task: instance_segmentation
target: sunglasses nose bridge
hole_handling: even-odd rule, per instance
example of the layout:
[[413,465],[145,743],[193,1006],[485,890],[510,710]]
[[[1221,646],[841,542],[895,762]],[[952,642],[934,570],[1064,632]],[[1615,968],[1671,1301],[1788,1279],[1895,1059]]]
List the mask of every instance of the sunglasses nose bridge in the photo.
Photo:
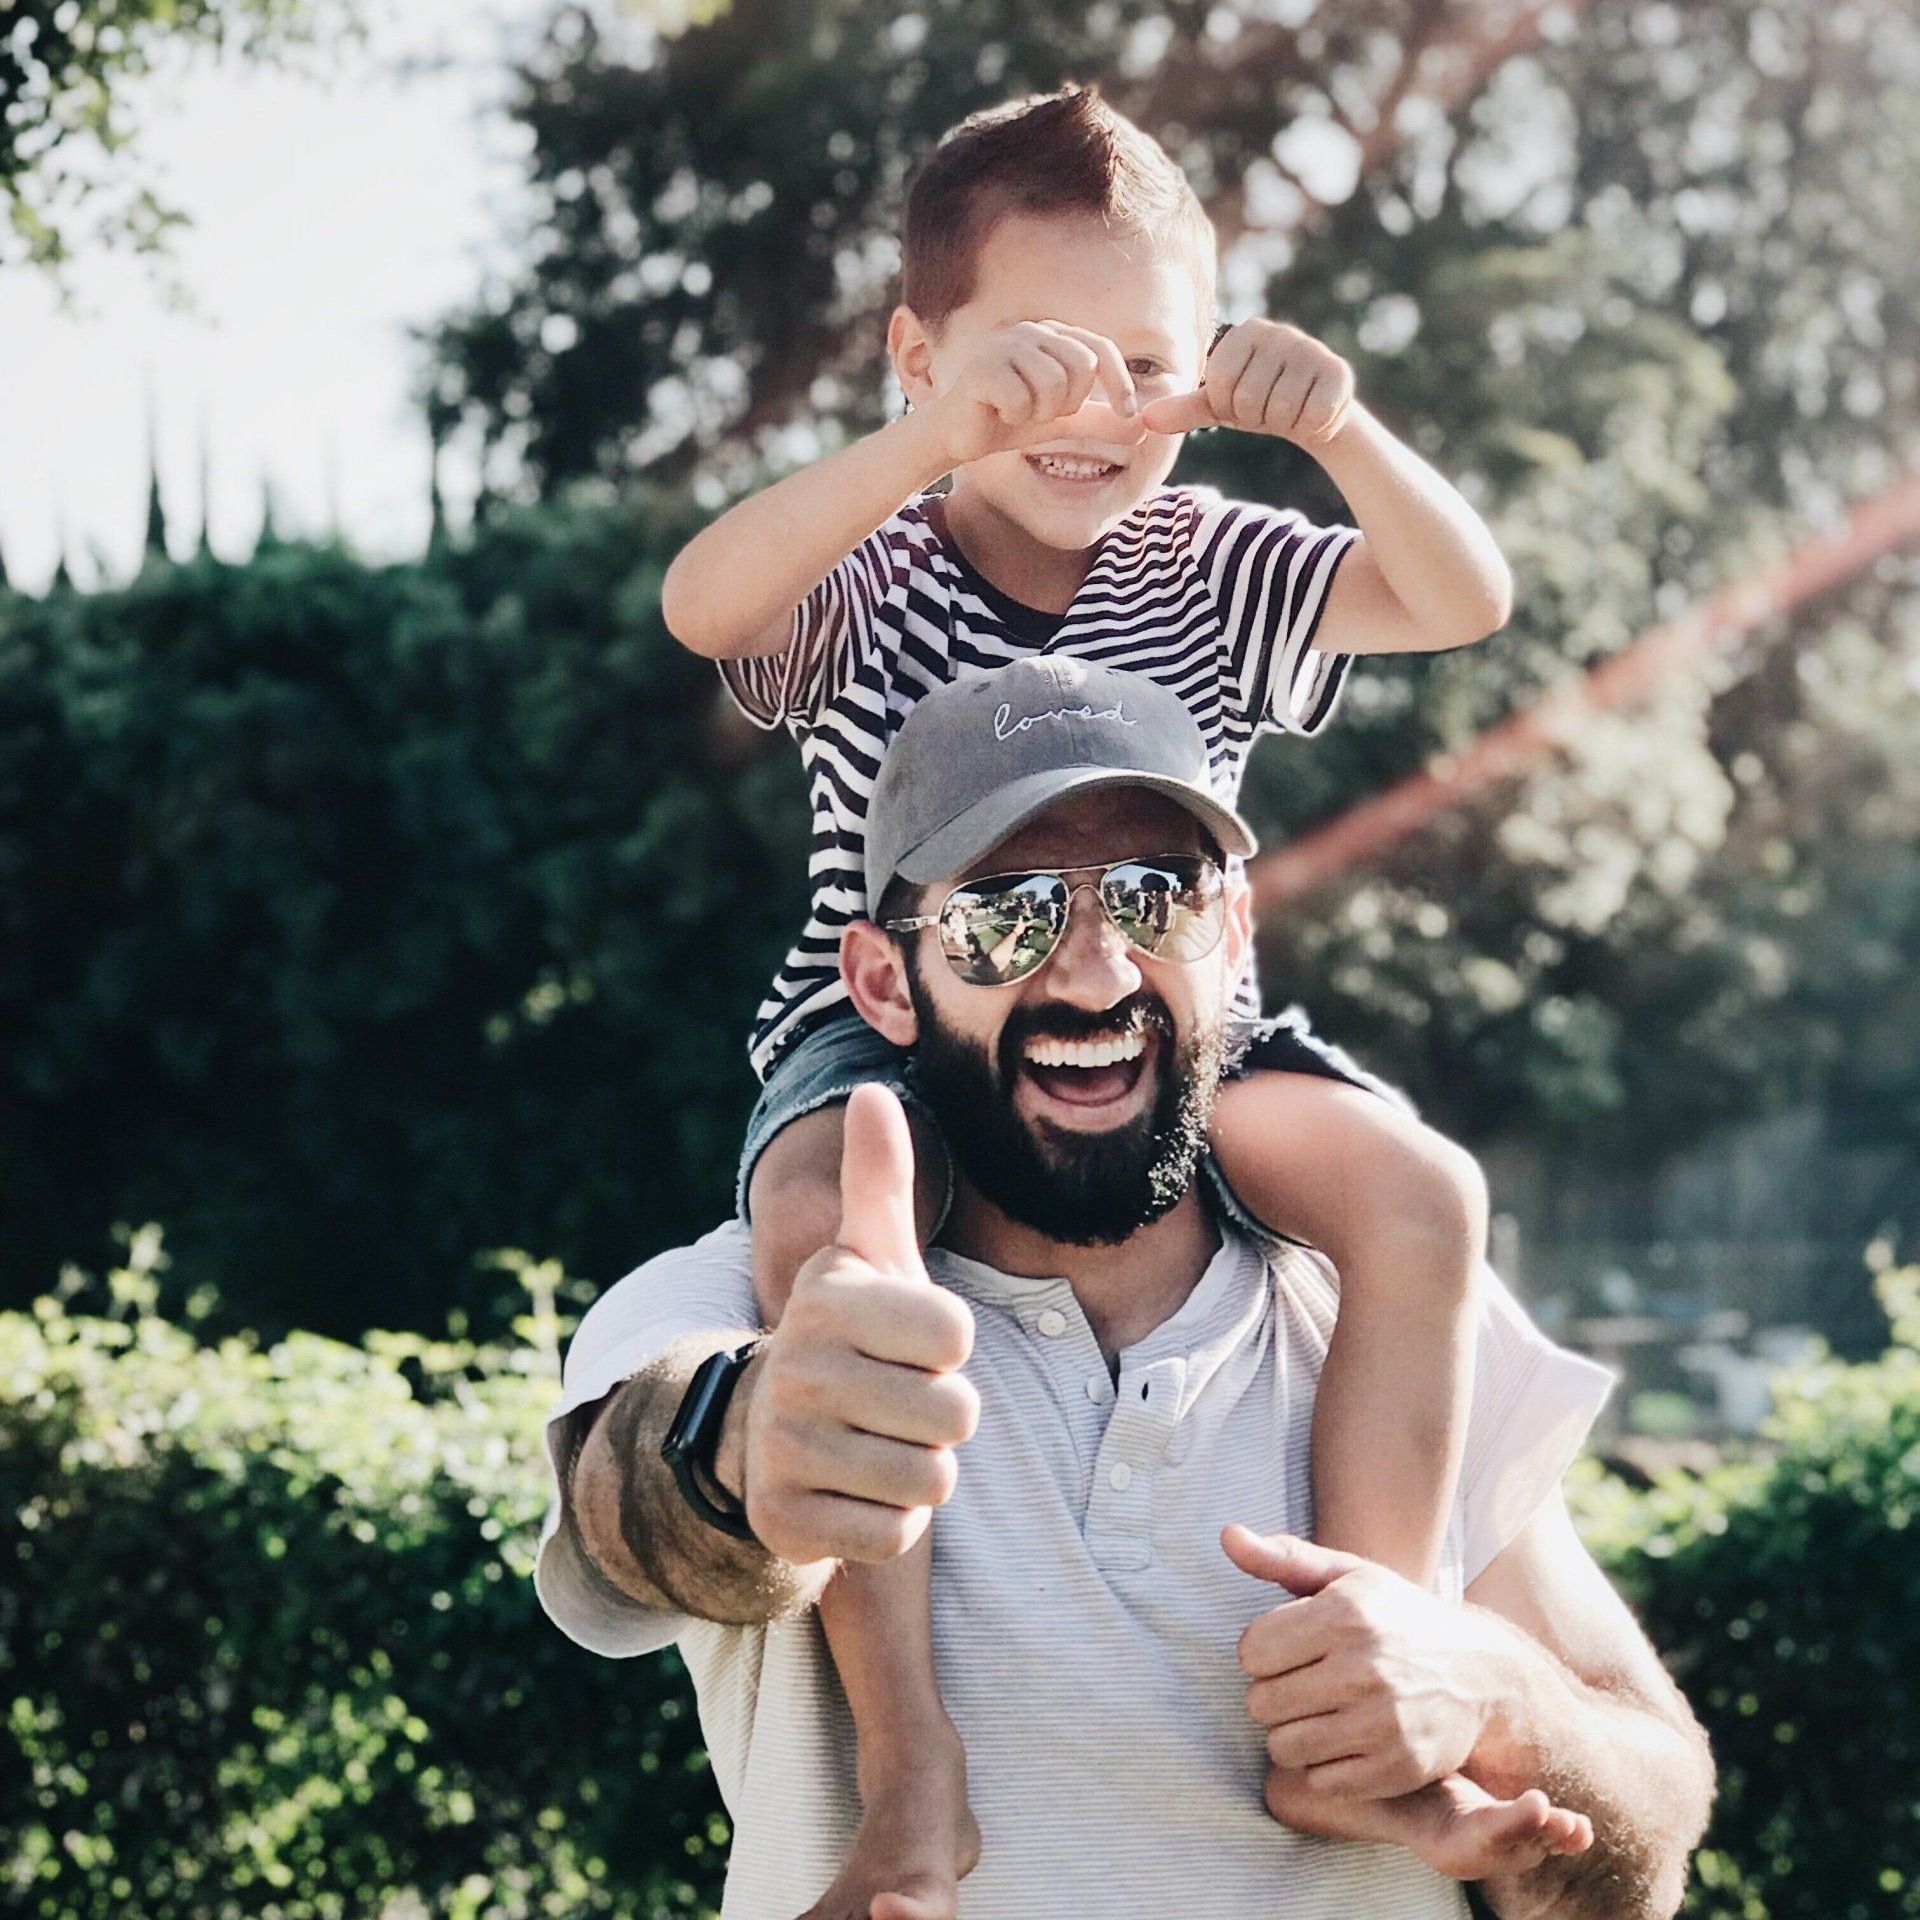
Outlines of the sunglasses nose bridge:
[[[1073,971],[1091,962],[1101,966],[1132,971],[1137,954],[1134,944],[1116,919],[1104,888],[1104,875],[1099,879],[1081,878],[1063,882],[1067,891],[1051,959],[1057,964],[1067,958]],[[1084,892],[1094,896],[1090,916],[1076,911],[1078,896]],[[1076,935],[1076,920],[1087,920],[1088,931],[1084,939]]]

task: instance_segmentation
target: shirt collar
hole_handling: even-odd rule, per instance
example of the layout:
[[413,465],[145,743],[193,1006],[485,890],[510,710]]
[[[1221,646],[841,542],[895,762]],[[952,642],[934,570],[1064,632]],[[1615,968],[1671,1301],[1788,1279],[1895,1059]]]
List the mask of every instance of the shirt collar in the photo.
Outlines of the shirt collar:
[[[1177,1357],[1187,1362],[1185,1399],[1189,1402],[1226,1357],[1263,1323],[1273,1291],[1268,1261],[1254,1241],[1227,1222],[1220,1221],[1221,1244],[1184,1302],[1163,1322],[1119,1356],[1123,1367]],[[1062,1276],[1028,1277],[1007,1274],[984,1263],[935,1246],[926,1254],[930,1274],[972,1303],[1013,1313],[1046,1305],[1080,1314],[1070,1283]]]

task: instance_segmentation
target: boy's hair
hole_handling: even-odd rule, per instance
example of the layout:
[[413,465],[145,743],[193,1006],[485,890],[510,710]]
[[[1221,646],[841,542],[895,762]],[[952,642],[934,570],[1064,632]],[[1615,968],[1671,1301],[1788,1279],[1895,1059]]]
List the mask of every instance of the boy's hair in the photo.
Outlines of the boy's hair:
[[1185,175],[1157,141],[1112,108],[1093,87],[1070,85],[1051,95],[1036,96],[974,113],[944,135],[907,192],[902,245],[903,301],[932,332],[972,296],[978,252],[994,225],[1009,212],[1037,215],[1094,214],[1123,231],[1173,240],[1191,252],[1204,330],[1213,306],[1217,243],[1214,229]]

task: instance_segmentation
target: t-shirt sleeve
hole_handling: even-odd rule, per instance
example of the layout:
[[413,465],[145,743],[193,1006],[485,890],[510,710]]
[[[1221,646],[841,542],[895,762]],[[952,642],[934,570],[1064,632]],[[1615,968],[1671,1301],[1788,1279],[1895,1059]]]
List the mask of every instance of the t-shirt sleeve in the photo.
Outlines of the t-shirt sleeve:
[[1491,1269],[1483,1269],[1481,1314],[1460,1491],[1464,1582],[1469,1585],[1514,1538],[1564,1478],[1617,1379],[1611,1369],[1556,1345],[1541,1332]]
[[565,1356],[561,1396],[547,1417],[545,1429],[550,1480],[549,1505],[537,1551],[534,1589],[548,1616],[577,1644],[608,1657],[627,1657],[657,1650],[677,1638],[689,1623],[684,1614],[645,1606],[617,1592],[589,1562],[562,1516],[561,1480],[603,1397],[686,1337],[717,1332],[749,1334],[760,1326],[752,1288],[748,1230],[732,1221],[688,1248],[661,1255],[614,1285],[595,1302],[573,1337]]
[[772,654],[719,661],[723,683],[746,716],[762,729],[810,727],[846,684],[855,667],[873,648],[880,611],[890,594],[901,555],[900,533],[890,520],[848,555],[795,608],[786,645]]
[[1215,602],[1220,622],[1223,674],[1232,697],[1254,725],[1305,735],[1315,734],[1331,719],[1352,663],[1352,655],[1320,651],[1313,643],[1337,569],[1359,533],[1353,526],[1316,526],[1295,510],[1226,500],[1213,490],[1195,488],[1191,546],[1195,563]]

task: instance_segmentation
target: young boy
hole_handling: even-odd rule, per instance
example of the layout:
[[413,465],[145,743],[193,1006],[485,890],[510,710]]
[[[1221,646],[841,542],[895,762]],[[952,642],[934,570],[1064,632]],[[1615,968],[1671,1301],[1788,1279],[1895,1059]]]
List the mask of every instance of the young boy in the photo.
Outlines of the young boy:
[[[836,965],[840,930],[871,912],[861,878],[865,804],[884,748],[918,696],[960,674],[1048,650],[1152,675],[1182,695],[1205,731],[1221,797],[1231,803],[1257,733],[1318,731],[1356,653],[1437,651],[1475,642],[1505,623],[1511,583],[1491,536],[1461,496],[1356,402],[1347,365],[1300,331],[1256,318],[1213,338],[1215,235],[1185,178],[1160,147],[1088,90],[1075,88],[973,117],[947,136],[911,187],[889,354],[910,406],[904,418],[737,505],[691,542],[668,570],[663,615],[680,642],[716,660],[747,715],[801,739],[815,817],[813,914],[759,1014],[751,1052],[766,1085],[749,1129],[740,1179],[761,1308],[776,1323],[801,1263],[836,1236],[841,1103],[861,1080],[883,1079],[915,1107],[903,1060],[850,1011]],[[1343,1300],[1314,1415],[1316,1535],[1424,1582],[1433,1579],[1460,1462],[1486,1201],[1477,1167],[1295,1021],[1263,1022],[1251,980],[1236,1007],[1243,1052],[1217,1106],[1214,1152],[1236,1199],[1259,1223],[1322,1248],[1339,1268]],[[950,1914],[979,1844],[965,1800],[965,1758],[933,1679],[926,1544],[891,1566],[845,1568],[820,1609],[857,1728],[863,1816],[852,1859],[808,1920],[926,1920]],[[1310,526],[1296,513],[1163,486],[1187,431],[1219,425],[1290,439],[1315,454],[1352,509],[1358,528]],[[1402,1801],[1404,1842],[1446,1872],[1476,1879],[1528,1848],[1574,1850],[1579,1822],[1536,1795],[1499,1804],[1458,1778]],[[937,1231],[949,1176],[938,1136],[915,1114],[921,1235]]]

